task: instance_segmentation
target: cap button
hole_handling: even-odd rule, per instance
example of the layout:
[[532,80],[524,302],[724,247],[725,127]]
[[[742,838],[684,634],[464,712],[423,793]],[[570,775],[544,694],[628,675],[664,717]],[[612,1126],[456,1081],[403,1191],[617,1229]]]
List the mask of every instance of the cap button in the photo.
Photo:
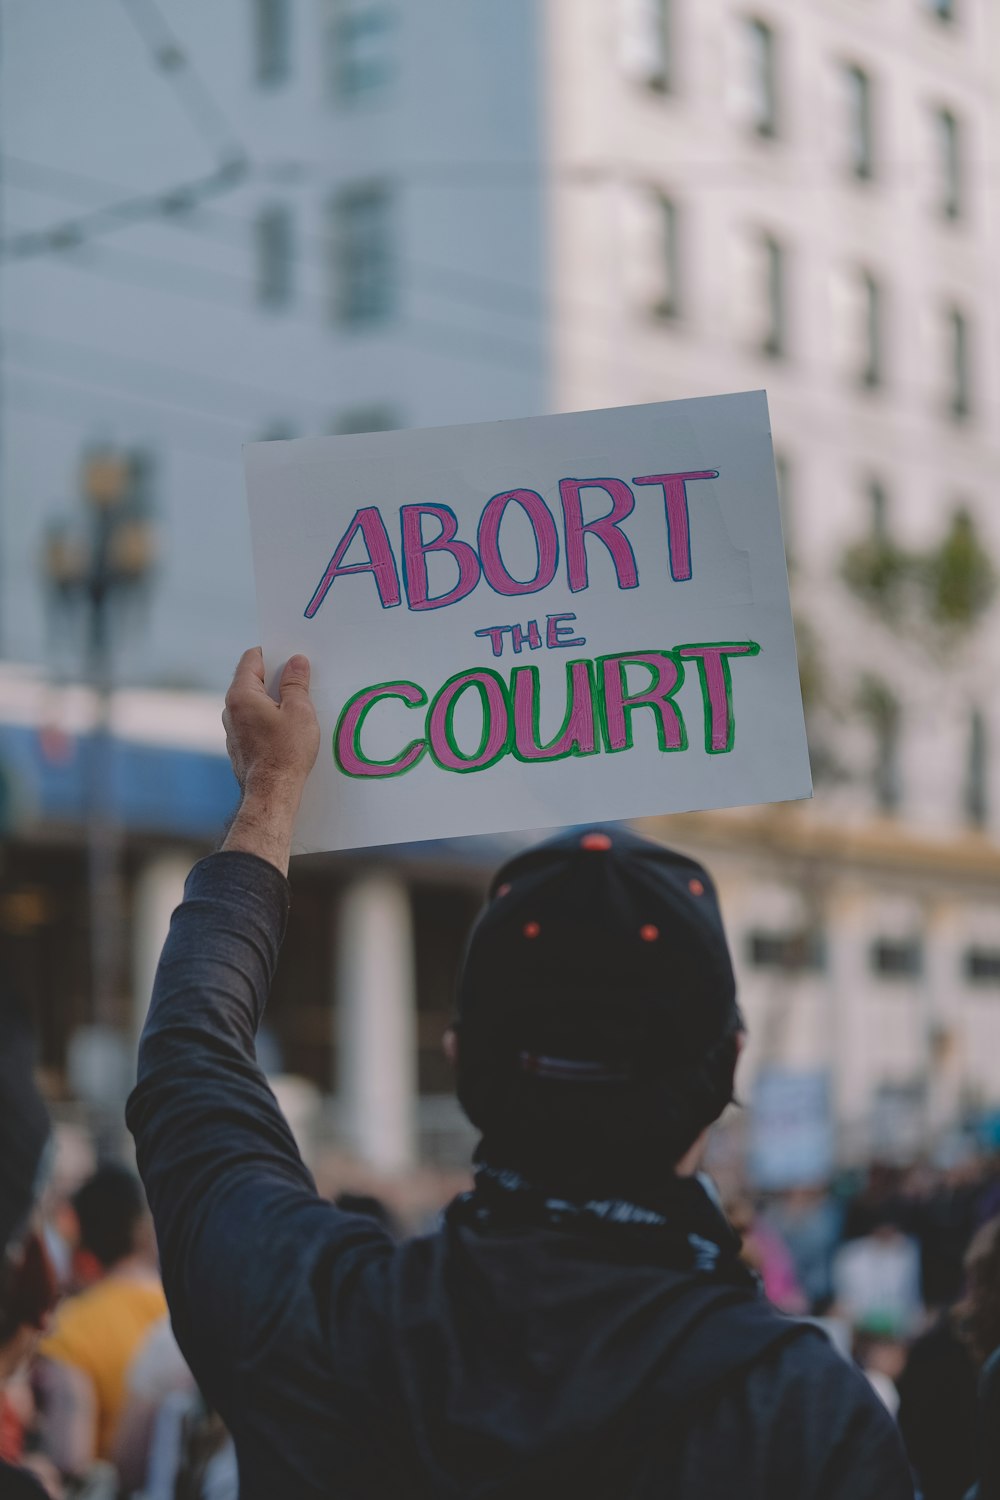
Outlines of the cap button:
[[591,832],[584,835],[580,841],[580,847],[585,850],[592,851],[606,851],[612,847],[612,840],[607,834],[600,832]]

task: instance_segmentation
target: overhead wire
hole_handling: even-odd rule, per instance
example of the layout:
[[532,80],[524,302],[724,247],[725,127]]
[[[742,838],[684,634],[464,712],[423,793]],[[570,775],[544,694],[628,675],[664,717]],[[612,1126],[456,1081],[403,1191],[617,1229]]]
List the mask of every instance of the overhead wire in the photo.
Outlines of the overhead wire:
[[[22,373],[16,382],[10,382],[6,397],[8,406],[75,429],[78,434],[82,423],[91,423],[107,414],[106,395],[87,386],[78,386],[68,391],[56,378],[49,376],[36,376],[33,372],[26,378]],[[229,467],[239,464],[238,448],[231,442],[202,442],[182,426],[174,425],[168,417],[167,424],[170,431],[169,451],[183,452]],[[128,401],[132,400],[127,394],[114,399]],[[87,397],[94,397],[93,408],[88,404]]]
[[[300,392],[272,388],[177,366],[139,356],[124,354],[91,344],[35,332],[9,325],[5,329],[5,341],[16,359],[20,350],[38,349],[41,363],[69,358],[92,368],[97,363],[129,380],[138,375],[158,383],[160,390],[180,392],[184,398],[191,399],[200,391],[211,401],[240,403],[262,399],[274,404],[292,401],[298,408],[305,404],[325,409],[325,403],[315,396]],[[203,399],[199,399],[197,408],[201,413],[210,410]]]
[[[101,243],[65,259],[65,264],[83,272],[103,276],[117,283],[124,280],[165,293],[183,296],[220,306],[220,289],[230,310],[242,311],[248,305],[242,294],[252,292],[253,278],[214,268],[191,266]],[[544,356],[540,343],[529,343],[416,315],[403,318],[380,330],[386,337],[440,354],[447,347],[453,355],[479,362],[537,372]],[[276,322],[296,322],[317,330],[329,321],[327,308],[319,298],[311,306],[299,299],[299,306],[275,312]],[[850,389],[827,365],[793,356],[777,368],[792,369],[843,391]],[[917,386],[890,379],[874,398],[906,398],[926,408],[929,392]],[[620,345],[611,333],[581,320],[575,327],[587,342],[612,352]],[[628,358],[632,370],[643,366],[634,350]],[[658,366],[646,365],[647,373],[656,380],[662,373]],[[741,350],[725,345],[731,356],[738,359]],[[707,340],[700,334],[697,347],[704,351]],[[606,319],[611,308],[593,309]],[[981,404],[976,415],[987,415]]]
[[181,106],[208,147],[218,155],[221,163],[238,159],[247,161],[247,154],[235,135],[224,112],[198,71],[188,50],[181,45],[156,0],[120,0],[120,5],[144,43],[154,64],[170,83]]
[[[247,306],[243,293],[253,292],[254,278],[212,267],[194,266],[112,247],[103,241],[86,252],[92,256],[96,247],[111,266],[81,259],[79,250],[62,262],[88,272],[193,297],[219,305],[221,296],[233,310]],[[408,266],[418,288],[421,282],[454,303],[536,319],[545,315],[547,300],[541,291],[460,267],[438,267],[411,261]],[[406,320],[404,339],[441,353],[443,339],[459,357],[536,369],[544,356],[539,343],[518,342],[420,317]],[[249,247],[253,219],[210,207],[186,209],[184,202],[161,204],[162,216],[175,228],[201,237]],[[13,158],[6,158],[7,170],[18,184],[30,190],[70,192],[78,195],[110,190],[112,184]],[[588,304],[558,296],[552,304],[581,318],[577,326],[588,337],[612,343],[610,334],[587,325],[595,316],[605,320],[611,311],[606,305]],[[291,259],[300,266],[328,267],[332,237],[299,233],[298,240],[307,250],[292,249]],[[327,307],[317,304],[312,313],[281,308],[281,318],[305,319],[312,327],[328,319]],[[255,180],[267,181],[271,169],[259,168],[251,174]],[[925,402],[928,394],[913,387],[908,392]],[[830,378],[831,372],[817,365],[814,373]],[[908,393],[893,381],[893,394]],[[401,337],[398,325],[391,336]]]
[[[410,269],[448,289],[456,300],[467,300],[458,289],[464,286],[485,299],[495,298],[498,310],[532,318],[541,312],[545,299],[537,289],[460,267],[435,266],[411,260]],[[187,234],[247,249],[254,226],[252,218],[167,194],[162,196],[160,217],[165,226]],[[69,196],[91,202],[94,197],[123,191],[117,184],[8,156],[6,160],[10,181],[25,191]],[[328,268],[334,236],[303,233],[300,228],[295,238],[309,253],[293,248],[290,256],[296,264]],[[249,168],[243,185],[270,180],[268,168]],[[47,246],[48,251],[82,248],[86,242],[85,236],[72,243]]]
[[0,259],[19,260],[80,245],[112,231],[195,206],[230,193],[246,179],[250,168],[249,156],[227,122],[224,114],[165,20],[155,0],[120,0],[121,6],[145,44],[152,64],[166,76],[185,114],[216,161],[211,170],[188,177],[153,192],[126,193],[87,212],[39,228],[0,235]]

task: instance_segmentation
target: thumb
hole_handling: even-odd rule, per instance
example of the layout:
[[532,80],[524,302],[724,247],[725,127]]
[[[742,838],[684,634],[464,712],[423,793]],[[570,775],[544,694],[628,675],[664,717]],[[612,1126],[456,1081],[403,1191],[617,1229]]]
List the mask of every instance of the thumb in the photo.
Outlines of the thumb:
[[294,700],[303,696],[308,698],[311,672],[308,658],[303,655],[293,655],[285,665],[279,683],[279,698],[282,703],[288,700]]

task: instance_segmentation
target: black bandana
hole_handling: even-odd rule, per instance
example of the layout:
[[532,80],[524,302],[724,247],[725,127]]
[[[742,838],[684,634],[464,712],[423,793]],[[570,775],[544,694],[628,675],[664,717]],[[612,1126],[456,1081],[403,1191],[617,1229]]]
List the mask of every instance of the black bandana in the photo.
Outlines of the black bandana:
[[518,1172],[481,1162],[475,1168],[473,1190],[454,1200],[448,1216],[479,1228],[550,1228],[614,1237],[616,1252],[738,1286],[757,1288],[758,1280],[739,1258],[741,1240],[724,1215],[713,1185],[708,1177],[672,1177],[644,1204],[612,1197],[567,1198],[535,1186]]

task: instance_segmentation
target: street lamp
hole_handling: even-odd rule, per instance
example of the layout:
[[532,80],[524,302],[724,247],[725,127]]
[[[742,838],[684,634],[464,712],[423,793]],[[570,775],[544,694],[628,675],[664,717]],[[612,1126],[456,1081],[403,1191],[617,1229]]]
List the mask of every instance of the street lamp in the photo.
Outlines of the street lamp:
[[148,467],[142,456],[102,447],[86,453],[80,474],[84,513],[82,525],[63,519],[51,525],[45,540],[43,568],[54,610],[73,621],[85,621],[85,676],[95,694],[95,718],[86,756],[88,885],[93,1020],[100,1027],[113,1027],[118,1019],[115,999],[120,947],[120,905],[110,746],[110,704],[113,680],[112,617],[118,603],[136,594],[150,576],[154,558],[153,535],[148,500]]

